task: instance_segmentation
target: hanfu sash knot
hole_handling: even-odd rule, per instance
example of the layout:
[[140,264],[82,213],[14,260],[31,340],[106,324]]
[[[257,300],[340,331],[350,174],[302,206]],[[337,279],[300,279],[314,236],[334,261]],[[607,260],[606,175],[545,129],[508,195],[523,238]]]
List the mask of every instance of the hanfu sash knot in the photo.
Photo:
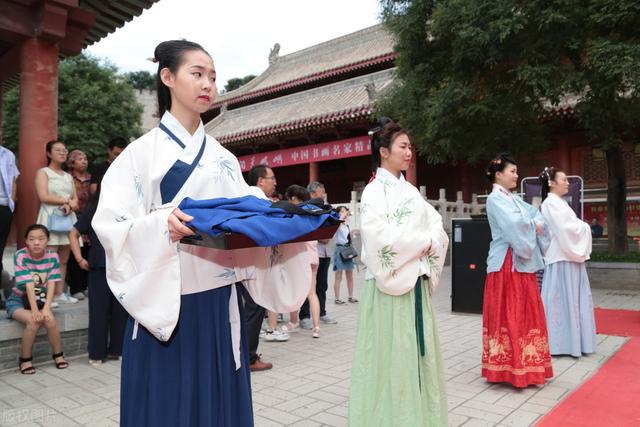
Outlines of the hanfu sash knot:
[[422,278],[418,277],[415,287],[415,318],[416,336],[420,355],[424,357],[426,353],[424,331],[424,318],[423,314],[422,293],[422,288],[421,279]]
[[[161,197],[163,204],[170,203],[184,185],[191,174],[198,164],[203,155],[206,143],[206,133],[199,151],[191,164],[186,163],[180,160],[176,161],[165,175],[160,184]],[[161,122],[158,127],[162,130],[182,148],[186,147],[184,143]]]

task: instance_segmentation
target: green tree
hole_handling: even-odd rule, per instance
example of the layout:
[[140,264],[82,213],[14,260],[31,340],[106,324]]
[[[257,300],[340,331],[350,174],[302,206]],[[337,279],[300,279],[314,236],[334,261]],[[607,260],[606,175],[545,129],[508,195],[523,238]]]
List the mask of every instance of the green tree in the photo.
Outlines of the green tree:
[[232,78],[227,81],[227,83],[224,88],[225,92],[228,92],[236,89],[244,85],[252,80],[257,76],[254,75],[248,75],[242,78]]
[[[609,249],[615,253],[627,249],[625,212],[626,186],[621,144],[631,140],[640,123],[640,3],[634,0],[531,0],[526,2],[514,0],[381,0],[383,20],[396,39],[398,58],[398,83],[380,102],[378,113],[397,117],[410,129],[420,152],[432,163],[454,160],[480,161],[505,148],[516,154],[544,149],[548,136],[560,127],[573,126],[584,131],[593,144],[601,146],[605,152],[608,170],[608,211]],[[568,104],[574,106],[574,124],[554,119],[548,112]]]
[[[140,136],[140,126],[142,107],[136,100],[134,88],[127,82],[126,78],[118,74],[116,67],[108,64],[102,64],[98,59],[84,55],[80,55],[63,60],[59,67],[58,137],[66,143],[69,149],[80,149],[86,152],[91,162],[104,157],[108,141],[117,136],[128,139]],[[3,135],[5,145],[17,153],[19,117],[19,87],[15,87],[5,94],[3,112],[4,116]]]
[[127,80],[135,89],[142,90],[155,90],[156,86],[156,77],[148,71],[141,70],[141,71],[130,72],[123,74]]

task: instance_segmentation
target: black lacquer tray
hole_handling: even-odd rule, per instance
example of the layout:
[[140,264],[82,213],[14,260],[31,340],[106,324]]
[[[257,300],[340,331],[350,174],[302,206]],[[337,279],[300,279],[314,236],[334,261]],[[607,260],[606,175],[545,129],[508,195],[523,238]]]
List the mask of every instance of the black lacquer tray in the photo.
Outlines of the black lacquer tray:
[[[185,244],[208,247],[216,249],[229,250],[256,247],[260,246],[254,240],[247,236],[239,233],[226,233],[214,236],[204,233],[186,237],[180,240],[180,243]],[[337,230],[340,224],[330,224],[319,228],[312,232],[286,242],[280,244],[294,243],[299,242],[331,239]]]

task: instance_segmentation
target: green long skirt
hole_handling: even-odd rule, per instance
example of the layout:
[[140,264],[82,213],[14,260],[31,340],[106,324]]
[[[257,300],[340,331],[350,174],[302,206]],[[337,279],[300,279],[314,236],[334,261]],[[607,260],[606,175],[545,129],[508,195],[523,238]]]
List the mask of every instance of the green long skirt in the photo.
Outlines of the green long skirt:
[[425,356],[421,355],[416,322],[416,289],[400,296],[392,296],[379,291],[373,278],[366,281],[360,301],[356,346],[352,370],[349,410],[349,426],[386,426],[402,427],[417,426],[447,426],[447,402],[442,360],[431,297],[428,291],[429,282],[420,278],[419,285],[421,289],[422,325]]

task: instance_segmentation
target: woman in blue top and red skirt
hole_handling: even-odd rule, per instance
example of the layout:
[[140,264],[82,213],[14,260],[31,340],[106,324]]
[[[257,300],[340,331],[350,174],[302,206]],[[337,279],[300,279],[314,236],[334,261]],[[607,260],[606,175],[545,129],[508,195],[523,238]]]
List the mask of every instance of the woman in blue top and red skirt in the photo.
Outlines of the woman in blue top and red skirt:
[[518,174],[515,160],[506,154],[501,154],[491,161],[487,170],[487,177],[493,185],[493,190],[487,200],[486,209],[491,230],[492,238],[487,264],[487,276],[484,290],[482,375],[490,382],[507,382],[516,387],[525,387],[532,384],[544,384],[546,379],[553,377],[544,309],[538,287],[535,272],[543,268],[542,250],[548,241],[548,235],[543,217],[537,209],[510,192],[517,187]]

